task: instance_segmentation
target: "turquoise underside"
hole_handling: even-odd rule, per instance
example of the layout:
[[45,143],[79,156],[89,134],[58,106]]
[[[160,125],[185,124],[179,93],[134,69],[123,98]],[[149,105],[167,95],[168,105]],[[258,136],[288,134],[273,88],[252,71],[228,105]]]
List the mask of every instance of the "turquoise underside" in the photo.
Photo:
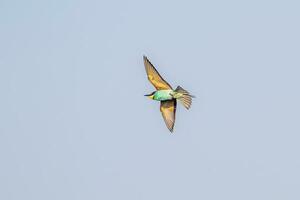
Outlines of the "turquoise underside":
[[159,90],[155,92],[153,99],[158,101],[171,100],[173,98],[170,94],[174,91],[170,90]]

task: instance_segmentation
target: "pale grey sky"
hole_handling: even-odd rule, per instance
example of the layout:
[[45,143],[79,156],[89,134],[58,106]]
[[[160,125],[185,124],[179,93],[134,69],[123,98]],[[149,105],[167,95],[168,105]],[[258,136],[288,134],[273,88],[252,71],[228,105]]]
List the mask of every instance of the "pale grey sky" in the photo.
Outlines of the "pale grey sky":
[[[85,199],[96,200],[164,200],[168,199],[177,200],[242,200],[296,200],[300,199],[300,124],[300,95],[299,91],[300,81],[300,25],[299,1],[254,0],[250,1],[222,0],[208,1],[98,1],[94,0],[54,1],[15,1],[1,0],[0,5],[0,122],[0,200],[80,200]],[[169,133],[159,112],[159,103],[147,99],[143,95],[154,90],[146,78],[142,58],[145,53],[163,76],[175,87],[179,85],[197,96],[191,110],[187,111],[180,105],[178,109],[174,134]]]

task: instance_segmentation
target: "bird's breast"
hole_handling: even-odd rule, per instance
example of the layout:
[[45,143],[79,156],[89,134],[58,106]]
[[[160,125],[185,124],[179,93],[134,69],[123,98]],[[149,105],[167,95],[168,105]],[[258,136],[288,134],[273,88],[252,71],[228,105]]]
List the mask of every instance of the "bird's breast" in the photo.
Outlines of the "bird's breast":
[[169,100],[173,99],[173,96],[170,94],[174,91],[170,90],[159,90],[155,92],[154,96],[154,100],[160,101]]

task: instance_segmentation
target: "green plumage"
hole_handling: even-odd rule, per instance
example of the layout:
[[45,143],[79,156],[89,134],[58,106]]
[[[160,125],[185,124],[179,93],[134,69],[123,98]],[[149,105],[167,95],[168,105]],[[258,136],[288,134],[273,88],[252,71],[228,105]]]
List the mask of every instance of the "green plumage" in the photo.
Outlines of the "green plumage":
[[155,92],[153,98],[154,100],[161,101],[169,100],[173,99],[173,96],[170,94],[173,94],[173,90],[159,90]]

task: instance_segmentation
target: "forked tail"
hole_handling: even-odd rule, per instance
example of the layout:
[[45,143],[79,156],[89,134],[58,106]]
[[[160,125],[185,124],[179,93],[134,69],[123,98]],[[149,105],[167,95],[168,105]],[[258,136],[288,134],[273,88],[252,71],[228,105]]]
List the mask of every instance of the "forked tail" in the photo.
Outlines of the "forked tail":
[[196,97],[192,95],[187,91],[182,88],[183,87],[178,86],[175,90],[176,93],[178,93],[173,96],[180,101],[186,109],[189,109],[191,106],[192,102],[192,98],[194,98]]

